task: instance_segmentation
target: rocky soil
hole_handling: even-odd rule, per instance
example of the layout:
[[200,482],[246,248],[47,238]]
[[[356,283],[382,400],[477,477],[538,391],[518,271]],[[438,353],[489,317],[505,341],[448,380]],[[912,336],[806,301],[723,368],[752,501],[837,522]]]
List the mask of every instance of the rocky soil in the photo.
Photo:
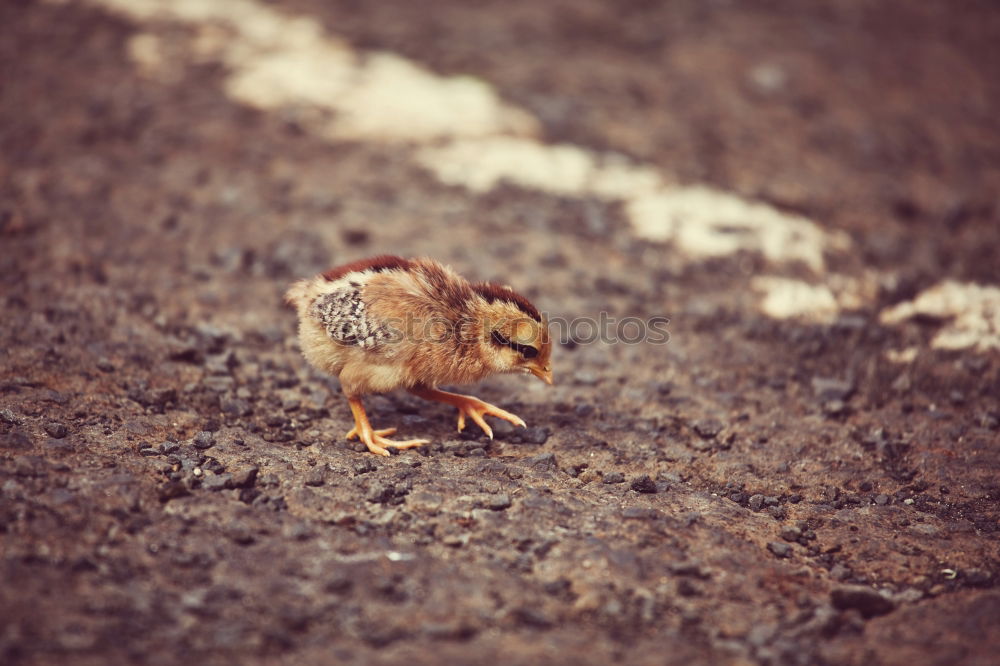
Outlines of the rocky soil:
[[[817,279],[803,264],[773,265],[756,251],[693,260],[675,245],[637,237],[619,203],[504,184],[480,193],[438,182],[398,142],[318,138],[300,111],[251,108],[227,94],[225,66],[207,57],[154,77],[135,65],[130,39],[144,29],[181,54],[197,41],[190,26],[165,20],[144,25],[102,3],[7,1],[0,6],[0,656],[4,664],[177,664],[482,663],[989,664],[1000,651],[1000,357],[996,348],[939,349],[931,343],[947,318],[923,316],[889,326],[878,315],[944,279],[1000,283],[1000,125],[1000,13],[992,2],[635,2],[596,0],[416,3],[291,0],[267,4],[314,20],[355,49],[396,53],[442,75],[471,75],[538,119],[541,139],[622,154],[670,173],[680,184],[702,183],[811,218],[850,239],[852,250],[826,253],[827,269],[848,277],[875,276],[869,298],[822,321],[769,317],[748,282],[756,274]],[[293,314],[280,301],[290,281],[359,257],[385,252],[439,257],[470,277],[509,282],[555,316],[669,316],[669,344],[562,344],[554,356],[556,387],[519,377],[493,379],[472,391],[526,419],[527,431],[495,423],[496,439],[455,431],[453,410],[398,394],[367,399],[373,422],[433,445],[381,459],[342,439],[352,420],[334,380],[311,371],[296,351]],[[902,363],[886,355],[915,347]]]

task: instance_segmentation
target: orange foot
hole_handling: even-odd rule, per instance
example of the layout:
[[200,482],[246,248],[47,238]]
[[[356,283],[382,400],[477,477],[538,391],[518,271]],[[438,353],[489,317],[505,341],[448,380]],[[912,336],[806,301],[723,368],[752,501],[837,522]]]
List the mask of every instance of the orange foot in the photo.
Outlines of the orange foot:
[[348,440],[357,437],[367,446],[369,451],[378,455],[389,456],[388,448],[407,449],[416,447],[430,442],[422,439],[399,441],[390,440],[384,436],[396,433],[396,428],[374,430],[370,424],[363,406],[359,398],[354,397],[348,399],[355,421],[354,427],[345,436]]
[[526,427],[525,422],[516,415],[472,396],[457,394],[430,388],[416,388],[410,390],[414,394],[425,399],[446,403],[456,407],[459,411],[457,426],[458,431],[464,430],[466,416],[470,418],[493,440],[492,428],[483,419],[484,415],[494,416],[508,421],[517,426]]

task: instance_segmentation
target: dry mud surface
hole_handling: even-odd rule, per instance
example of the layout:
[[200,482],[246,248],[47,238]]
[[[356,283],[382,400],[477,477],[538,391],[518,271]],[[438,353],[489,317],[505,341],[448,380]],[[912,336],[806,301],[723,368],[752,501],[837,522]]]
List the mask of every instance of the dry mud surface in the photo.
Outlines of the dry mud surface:
[[[485,663],[990,664],[1000,652],[1000,368],[996,289],[1000,268],[1000,12],[993,2],[598,2],[222,1],[222,16],[201,15],[189,0],[156,15],[153,1],[4,2],[0,7],[0,661],[6,664],[174,664]],[[280,302],[289,281],[359,257],[383,252],[435,256],[471,277],[509,282],[555,316],[669,316],[669,344],[565,344],[555,351],[556,387],[518,377],[492,379],[473,392],[524,417],[528,431],[497,425],[497,440],[454,432],[453,410],[397,394],[367,399],[373,422],[435,443],[383,460],[343,440],[351,415],[334,381],[310,371],[296,351],[293,316]],[[677,200],[647,201],[641,185],[550,182],[559,169],[526,164],[558,144],[566,158],[640,165],[665,183],[752,204],[711,236],[660,234],[640,213]],[[373,80],[452,81],[470,108],[439,124],[381,95]],[[306,44],[304,63],[349,52],[350,89],[288,101],[318,88],[279,59]],[[468,169],[447,160],[462,137],[517,137],[528,151],[477,186],[466,181],[506,143],[483,144]],[[741,245],[750,214],[801,221],[814,243],[786,257],[787,241]],[[946,282],[978,286],[935,308],[912,305]],[[285,39],[294,25],[309,27],[311,38]],[[422,100],[418,84],[400,94]]]

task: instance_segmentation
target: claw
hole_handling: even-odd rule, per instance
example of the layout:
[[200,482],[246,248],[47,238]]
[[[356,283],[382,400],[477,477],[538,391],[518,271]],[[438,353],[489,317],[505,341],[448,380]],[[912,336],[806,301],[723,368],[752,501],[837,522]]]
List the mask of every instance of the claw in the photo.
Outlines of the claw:
[[457,394],[424,387],[410,390],[415,394],[423,398],[449,404],[458,409],[457,428],[459,432],[464,430],[466,423],[466,417],[471,418],[492,440],[494,437],[492,429],[483,418],[484,414],[506,420],[517,426],[526,427],[525,423],[520,417],[472,396]]
[[389,428],[377,430],[372,429],[368,420],[362,404],[358,398],[349,398],[348,401],[355,419],[355,426],[344,436],[348,439],[358,438],[363,442],[371,453],[383,456],[390,456],[389,448],[400,450],[412,448],[429,443],[429,440],[419,439],[399,441],[390,440],[384,436],[396,433],[396,428]]
[[[397,428],[393,427],[391,428],[381,429],[371,431],[377,436],[386,436],[394,434],[397,430]],[[346,433],[344,437],[349,440],[358,437],[358,433],[357,426],[356,426]]]

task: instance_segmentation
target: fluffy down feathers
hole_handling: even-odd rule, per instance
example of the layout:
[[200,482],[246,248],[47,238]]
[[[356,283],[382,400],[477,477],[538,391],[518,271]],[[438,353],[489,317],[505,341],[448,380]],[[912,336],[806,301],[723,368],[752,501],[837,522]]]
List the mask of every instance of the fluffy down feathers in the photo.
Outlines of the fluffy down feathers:
[[550,344],[544,318],[528,300],[507,287],[488,283],[471,284],[449,268],[432,260],[380,256],[336,268],[318,276],[295,283],[285,297],[298,311],[301,349],[311,365],[338,376],[348,397],[392,390],[474,382],[499,372],[527,372],[551,383]]

